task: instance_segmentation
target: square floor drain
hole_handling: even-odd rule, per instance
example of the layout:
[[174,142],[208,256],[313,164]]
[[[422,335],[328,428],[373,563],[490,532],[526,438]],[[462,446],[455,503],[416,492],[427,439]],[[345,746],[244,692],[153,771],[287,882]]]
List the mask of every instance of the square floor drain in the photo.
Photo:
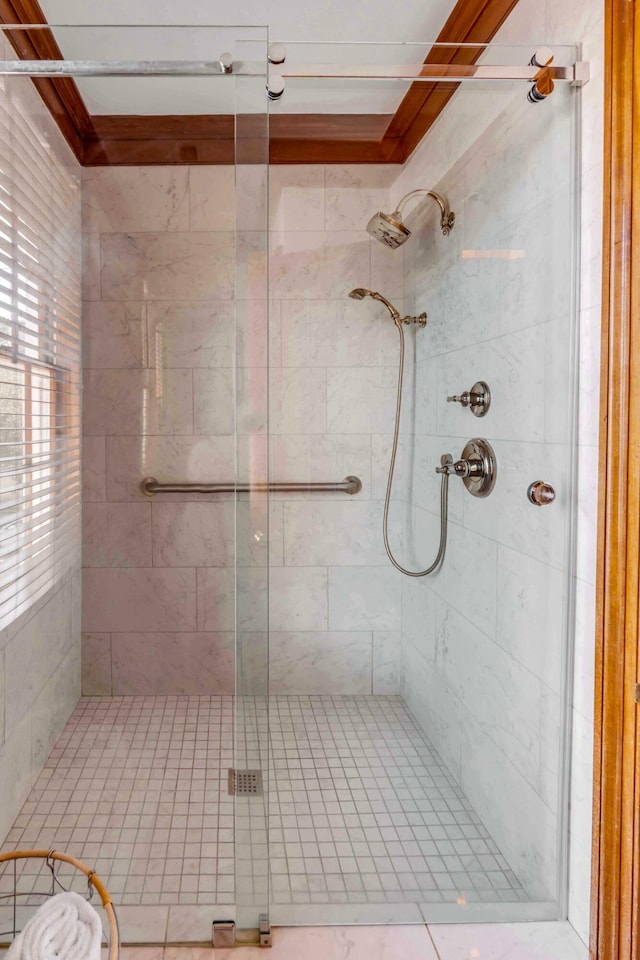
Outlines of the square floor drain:
[[230,795],[245,796],[261,796],[263,793],[262,774],[260,770],[249,770],[235,769],[231,768],[228,772],[228,791]]

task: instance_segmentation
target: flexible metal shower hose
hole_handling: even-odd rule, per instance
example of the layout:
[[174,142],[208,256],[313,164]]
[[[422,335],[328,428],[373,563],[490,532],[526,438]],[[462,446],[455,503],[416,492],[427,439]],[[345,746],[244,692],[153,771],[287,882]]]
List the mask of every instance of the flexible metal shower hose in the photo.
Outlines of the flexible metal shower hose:
[[383,526],[383,535],[386,552],[393,566],[405,575],[413,577],[422,577],[433,573],[443,561],[445,555],[447,539],[448,499],[448,472],[442,472],[440,503],[440,541],[438,551],[434,562],[424,570],[416,572],[405,569],[395,558],[390,547],[388,537],[388,518],[399,436],[401,413],[405,357],[405,342],[402,322],[400,318],[394,320],[400,336],[400,353],[396,411],[394,435],[385,500]]

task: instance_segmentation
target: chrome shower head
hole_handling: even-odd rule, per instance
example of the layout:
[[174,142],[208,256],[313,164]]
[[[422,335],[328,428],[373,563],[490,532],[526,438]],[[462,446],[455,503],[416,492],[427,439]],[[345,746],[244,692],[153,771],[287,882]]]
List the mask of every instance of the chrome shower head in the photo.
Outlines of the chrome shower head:
[[369,234],[391,249],[395,249],[405,243],[411,237],[411,231],[407,228],[402,219],[402,210],[406,203],[411,199],[426,195],[432,197],[440,207],[441,215],[440,223],[443,236],[447,236],[455,223],[455,214],[449,210],[446,201],[438,194],[432,190],[418,189],[407,194],[400,202],[396,210],[389,214],[378,211],[370,220],[366,228]]
[[361,300],[368,296],[371,296],[371,291],[364,288],[355,288],[349,292],[349,297],[356,300]]
[[388,214],[378,211],[369,221],[366,228],[368,233],[373,237],[392,249],[395,249],[407,241],[411,235],[411,231],[406,227],[402,220],[400,212],[396,210],[392,213]]

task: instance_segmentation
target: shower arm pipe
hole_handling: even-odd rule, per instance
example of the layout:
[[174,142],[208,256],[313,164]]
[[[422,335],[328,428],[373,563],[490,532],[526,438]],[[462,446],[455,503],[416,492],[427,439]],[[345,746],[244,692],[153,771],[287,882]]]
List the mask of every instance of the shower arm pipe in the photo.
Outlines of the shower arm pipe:
[[407,193],[399,202],[394,213],[401,219],[403,210],[409,201],[416,199],[419,197],[430,196],[438,205],[441,212],[441,227],[448,232],[453,226],[455,222],[455,216],[451,211],[445,199],[438,193],[430,189],[422,188],[418,188]]
[[141,483],[141,492],[148,497],[152,497],[157,493],[199,493],[203,494],[226,493],[295,493],[299,492],[320,493],[342,492],[353,496],[362,490],[362,481],[357,476],[347,476],[342,482],[319,482],[315,483],[293,482],[238,483],[174,482],[163,483],[152,477],[145,478]]

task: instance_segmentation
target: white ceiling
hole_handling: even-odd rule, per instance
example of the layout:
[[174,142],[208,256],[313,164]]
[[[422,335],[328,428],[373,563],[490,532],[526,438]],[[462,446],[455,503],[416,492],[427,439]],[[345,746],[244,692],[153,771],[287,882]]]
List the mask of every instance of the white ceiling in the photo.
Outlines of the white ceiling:
[[[258,59],[265,30],[250,30],[255,25],[268,27],[270,41],[287,41],[287,62],[420,64],[455,4],[455,0],[247,0],[232,6],[228,0],[91,0],[39,0],[50,25],[86,25],[53,31],[66,59],[214,59],[228,50],[237,59]],[[265,103],[263,81],[214,77],[206,78],[107,78],[79,80],[78,85],[91,114],[208,114],[262,111]],[[393,113],[399,104],[409,84],[384,81],[288,80],[283,100],[269,106],[272,113]]]

